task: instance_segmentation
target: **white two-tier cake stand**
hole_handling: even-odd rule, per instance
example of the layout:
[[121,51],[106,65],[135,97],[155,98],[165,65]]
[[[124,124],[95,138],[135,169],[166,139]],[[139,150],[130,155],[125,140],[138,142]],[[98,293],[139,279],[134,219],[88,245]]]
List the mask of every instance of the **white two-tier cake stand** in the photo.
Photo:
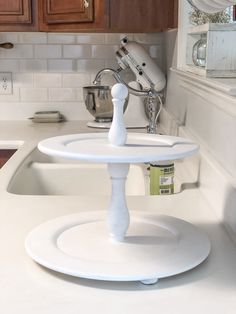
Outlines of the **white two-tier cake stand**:
[[130,163],[149,162],[167,160],[174,160],[189,156],[197,152],[198,146],[192,142],[183,138],[145,134],[131,133],[127,135],[123,120],[123,105],[128,92],[123,84],[116,84],[112,90],[114,109],[113,121],[109,133],[97,133],[69,135],[50,138],[39,142],[38,149],[49,155],[94,162],[107,163],[112,185],[112,192],[110,205],[107,213],[98,211],[90,212],[81,212],[75,215],[63,216],[40,225],[29,234],[26,240],[26,250],[33,259],[40,264],[56,271],[75,276],[100,280],[121,281],[140,281],[147,284],[155,283],[160,278],[177,274],[191,269],[199,264],[208,256],[210,249],[209,239],[198,229],[194,225],[173,217],[134,212],[130,215],[126,204],[125,189],[125,183]]

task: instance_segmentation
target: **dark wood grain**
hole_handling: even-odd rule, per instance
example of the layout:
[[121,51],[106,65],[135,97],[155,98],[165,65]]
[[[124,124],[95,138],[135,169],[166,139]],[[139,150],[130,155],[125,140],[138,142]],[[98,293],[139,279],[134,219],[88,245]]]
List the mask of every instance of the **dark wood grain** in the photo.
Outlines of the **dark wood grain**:
[[0,149],[0,169],[9,159],[16,151],[16,149]]
[[144,0],[110,0],[110,26],[112,31],[116,31],[123,32],[121,31],[140,32],[153,32],[165,30],[171,28],[176,27],[177,22],[176,13],[178,2],[177,0]]

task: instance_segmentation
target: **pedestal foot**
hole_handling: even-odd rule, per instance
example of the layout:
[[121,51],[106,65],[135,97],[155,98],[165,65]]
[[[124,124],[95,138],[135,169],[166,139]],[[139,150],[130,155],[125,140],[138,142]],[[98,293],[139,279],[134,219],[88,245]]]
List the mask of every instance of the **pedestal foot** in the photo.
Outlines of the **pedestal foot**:
[[148,285],[152,285],[157,283],[159,279],[157,278],[150,278],[152,279],[147,279],[139,281],[143,284]]

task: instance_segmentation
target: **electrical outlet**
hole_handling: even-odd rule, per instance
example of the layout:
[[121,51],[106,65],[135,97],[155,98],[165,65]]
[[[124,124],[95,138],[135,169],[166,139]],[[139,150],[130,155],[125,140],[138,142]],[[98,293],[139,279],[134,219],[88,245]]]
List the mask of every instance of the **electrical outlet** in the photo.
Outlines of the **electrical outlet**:
[[0,95],[8,95],[12,94],[12,88],[13,90],[12,81],[12,73],[10,72],[0,72]]

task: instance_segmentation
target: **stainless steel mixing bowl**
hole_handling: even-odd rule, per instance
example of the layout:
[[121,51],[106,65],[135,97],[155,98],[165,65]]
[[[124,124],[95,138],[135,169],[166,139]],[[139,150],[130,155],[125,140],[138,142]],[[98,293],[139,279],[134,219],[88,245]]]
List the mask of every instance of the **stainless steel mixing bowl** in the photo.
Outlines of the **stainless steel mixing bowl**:
[[[113,106],[111,92],[111,87],[109,86],[85,86],[87,87],[83,87],[83,94],[86,107],[89,112],[95,117],[95,121],[98,122],[110,122],[112,121],[113,113]],[[128,96],[127,98],[124,105],[124,112],[126,108],[128,103]]]

